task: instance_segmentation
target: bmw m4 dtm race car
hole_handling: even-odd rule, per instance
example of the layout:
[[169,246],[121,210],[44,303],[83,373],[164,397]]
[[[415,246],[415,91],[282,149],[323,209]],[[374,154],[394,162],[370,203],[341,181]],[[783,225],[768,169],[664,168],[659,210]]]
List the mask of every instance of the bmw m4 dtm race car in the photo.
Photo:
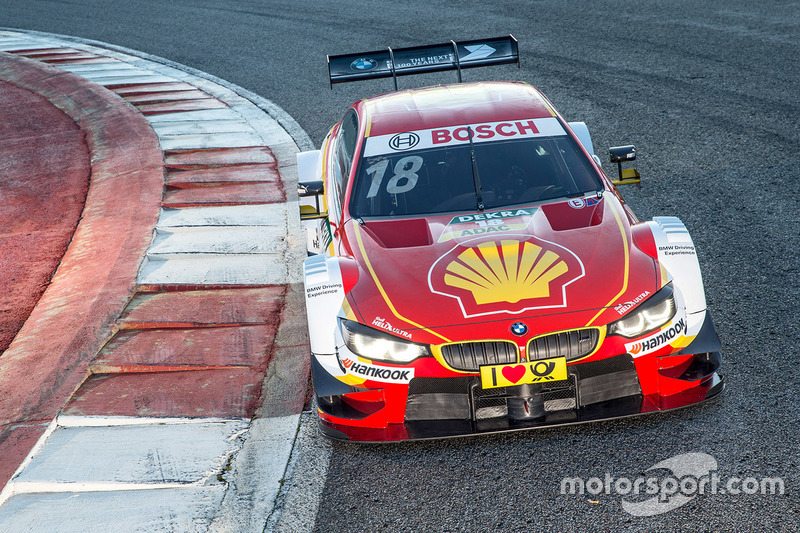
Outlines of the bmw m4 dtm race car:
[[[617,191],[617,185],[640,182],[638,173],[621,165],[636,158],[633,145],[610,149],[611,163],[617,163],[617,180],[605,175],[585,124],[566,121],[534,86],[522,82],[478,82],[399,90],[357,101],[331,129],[320,150],[298,154],[302,220],[307,229],[309,254],[304,273],[314,387],[322,433],[337,440],[380,441],[442,437],[566,424],[672,409],[700,402],[721,393],[720,344],[708,311],[695,248],[685,225],[675,216],[640,222]],[[518,62],[517,40],[509,37],[329,57],[330,83],[385,77],[397,78],[408,74],[446,70],[461,70],[478,66]]]

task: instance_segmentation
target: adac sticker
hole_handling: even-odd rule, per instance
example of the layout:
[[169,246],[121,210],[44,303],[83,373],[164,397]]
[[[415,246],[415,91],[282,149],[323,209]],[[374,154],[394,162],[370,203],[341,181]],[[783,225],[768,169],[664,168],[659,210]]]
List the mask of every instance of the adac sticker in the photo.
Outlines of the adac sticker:
[[500,313],[516,314],[527,310],[565,307],[567,303],[567,286],[586,275],[583,263],[575,253],[563,246],[528,235],[504,234],[491,239],[486,237],[461,242],[437,260],[428,273],[429,287],[432,292],[457,299],[465,318]]
[[382,382],[407,384],[414,376],[414,368],[408,368],[387,367],[363,362],[347,357],[342,360],[342,364],[348,374],[353,375],[359,378]]
[[438,241],[440,243],[455,239],[468,238],[489,234],[523,230],[527,228],[538,208],[527,208],[523,209],[513,209],[456,216],[448,223]]
[[678,321],[672,323],[655,334],[633,343],[625,343],[625,350],[634,357],[639,357],[653,352],[673,342],[682,337],[686,330],[686,325],[685,318],[682,318]]

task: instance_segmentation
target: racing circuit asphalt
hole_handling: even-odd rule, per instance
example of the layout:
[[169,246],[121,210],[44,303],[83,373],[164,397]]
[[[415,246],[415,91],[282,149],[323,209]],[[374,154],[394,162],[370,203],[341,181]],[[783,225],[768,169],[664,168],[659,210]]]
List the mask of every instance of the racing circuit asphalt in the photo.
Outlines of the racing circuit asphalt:
[[[678,215],[691,231],[703,270],[708,303],[723,344],[723,368],[729,391],[720,399],[679,412],[577,426],[455,440],[375,446],[331,444],[314,435],[312,416],[306,416],[300,455],[284,501],[284,514],[318,531],[578,531],[603,530],[666,531],[792,531],[800,529],[798,342],[800,338],[798,266],[800,262],[800,7],[797,2],[721,1],[632,2],[542,1],[449,2],[444,0],[406,2],[311,0],[300,6],[294,2],[130,1],[109,4],[95,0],[68,2],[3,0],[0,25],[96,39],[164,57],[226,79],[275,102],[295,118],[317,144],[354,99],[392,88],[388,80],[328,87],[325,54],[407,46],[512,33],[520,40],[522,66],[468,70],[464,79],[524,79],[541,88],[568,120],[585,120],[600,155],[608,145],[636,144],[644,189],[623,189],[625,198],[643,221],[657,215]],[[785,495],[704,495],[657,517],[634,517],[621,510],[622,495],[561,495],[560,484],[564,477],[638,476],[660,461],[687,452],[707,453],[716,459],[721,477],[783,478]],[[422,79],[400,78],[402,87],[455,79],[445,74]],[[292,530],[292,523],[277,521],[277,529]]]

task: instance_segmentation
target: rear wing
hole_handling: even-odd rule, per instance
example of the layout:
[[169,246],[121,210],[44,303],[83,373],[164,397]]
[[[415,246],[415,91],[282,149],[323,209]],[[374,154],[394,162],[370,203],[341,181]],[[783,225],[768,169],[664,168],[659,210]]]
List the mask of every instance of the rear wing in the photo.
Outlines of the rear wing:
[[458,71],[458,81],[461,82],[461,70],[475,67],[515,63],[519,66],[518,42],[512,34],[502,37],[464,41],[395,49],[389,48],[377,51],[327,56],[330,84],[380,78],[392,77],[397,91],[397,76],[453,70]]

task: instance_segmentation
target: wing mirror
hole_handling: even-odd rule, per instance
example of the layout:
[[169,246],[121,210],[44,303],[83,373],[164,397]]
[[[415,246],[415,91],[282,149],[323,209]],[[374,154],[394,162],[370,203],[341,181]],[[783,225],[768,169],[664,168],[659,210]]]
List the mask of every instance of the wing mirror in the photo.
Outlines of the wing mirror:
[[302,182],[298,183],[297,190],[299,198],[314,198],[314,206],[301,201],[300,210],[300,214],[301,220],[305,220],[324,217],[327,216],[327,213],[323,213],[320,208],[320,197],[324,192],[324,185],[322,180],[316,180],[314,181]]
[[609,148],[610,160],[613,163],[617,163],[619,178],[611,182],[616,186],[630,184],[636,184],[638,188],[641,188],[641,177],[639,173],[635,168],[625,169],[622,168],[622,163],[636,160],[636,150],[634,145],[627,145]]

